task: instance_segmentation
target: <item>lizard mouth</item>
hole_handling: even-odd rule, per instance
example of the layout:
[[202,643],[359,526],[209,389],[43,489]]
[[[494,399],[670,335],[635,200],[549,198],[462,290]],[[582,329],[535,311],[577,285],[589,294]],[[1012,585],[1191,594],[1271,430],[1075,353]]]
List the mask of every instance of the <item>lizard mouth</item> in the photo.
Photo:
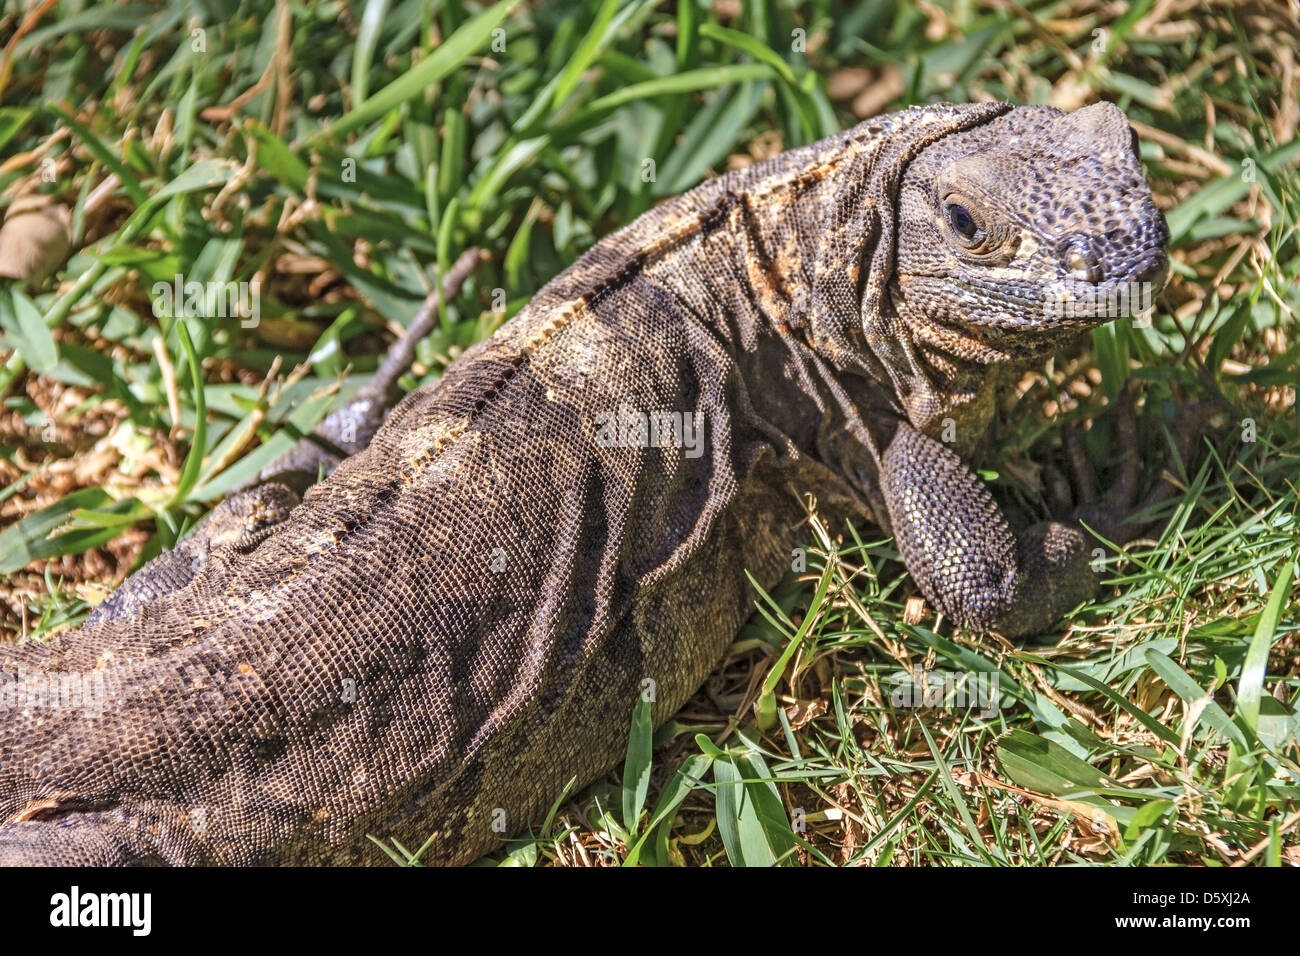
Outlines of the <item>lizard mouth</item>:
[[959,285],[993,307],[974,311],[963,318],[965,324],[991,329],[1037,331],[1048,329],[1089,329],[1119,318],[1147,319],[1154,312],[1156,299],[1164,284],[1164,275],[1156,279],[1142,278],[1113,279],[1094,282],[1066,277],[1043,282],[1011,285],[1003,281],[962,278]]

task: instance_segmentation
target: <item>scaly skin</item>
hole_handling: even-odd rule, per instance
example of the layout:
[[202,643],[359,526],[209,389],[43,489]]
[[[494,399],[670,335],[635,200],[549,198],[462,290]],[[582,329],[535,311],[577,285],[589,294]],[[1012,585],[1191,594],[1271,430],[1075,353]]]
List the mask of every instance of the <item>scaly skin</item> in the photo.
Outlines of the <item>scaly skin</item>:
[[[713,669],[754,605],[746,570],[766,589],[779,582],[801,537],[801,494],[813,492],[828,520],[871,517],[894,534],[909,570],[932,604],[959,622],[1016,636],[1044,628],[1095,588],[1078,526],[1051,522],[1017,534],[966,464],[1012,372],[1097,321],[1046,318],[1045,295],[1101,288],[1128,277],[1163,282],[1165,228],[1142,179],[1124,116],[1107,103],[1072,114],[988,104],[917,109],[878,120],[704,185],[664,204],[595,246],[509,323],[395,408],[372,442],[297,501],[276,476],[237,497],[124,600],[49,644],[0,647],[0,671],[29,674],[0,712],[0,859],[14,863],[352,863],[384,860],[367,835],[427,848],[425,862],[467,863],[543,812],[572,777],[581,787],[619,761],[637,696],[652,695],[654,722],[666,721]],[[103,684],[102,713],[13,702],[31,674],[88,673]],[[609,424],[641,422],[629,412],[693,415],[665,448]],[[976,226],[969,237],[954,222],[954,203]]]

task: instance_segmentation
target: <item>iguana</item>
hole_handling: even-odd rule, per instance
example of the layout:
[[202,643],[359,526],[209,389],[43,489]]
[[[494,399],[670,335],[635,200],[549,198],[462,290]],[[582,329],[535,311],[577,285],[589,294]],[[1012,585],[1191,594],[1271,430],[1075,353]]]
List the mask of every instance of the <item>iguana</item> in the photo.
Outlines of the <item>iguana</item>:
[[[584,786],[622,759],[635,701],[647,694],[655,724],[665,722],[704,681],[755,606],[752,580],[769,589],[789,570],[810,492],[829,521],[870,519],[891,536],[928,603],[955,623],[1016,638],[1044,630],[1097,588],[1092,537],[1075,521],[1047,521],[1016,532],[970,466],[1004,389],[1022,369],[1109,316],[1059,305],[1095,302],[1131,282],[1158,291],[1167,276],[1167,229],[1144,180],[1129,122],[1108,102],[1073,112],[985,103],[913,107],[706,182],[597,243],[492,335],[397,405],[362,451],[324,456],[329,476],[299,496],[312,454],[224,502],[183,546],[141,570],[79,629],[42,643],[0,646],[0,670],[23,678],[0,691],[0,861],[24,864],[309,864],[383,861],[370,837],[425,848],[424,863],[470,862],[546,811],[571,778]],[[47,707],[21,690],[49,674],[93,676],[103,707]],[[1128,465],[1112,493],[1079,511],[1094,531],[1119,542],[1138,489]]]

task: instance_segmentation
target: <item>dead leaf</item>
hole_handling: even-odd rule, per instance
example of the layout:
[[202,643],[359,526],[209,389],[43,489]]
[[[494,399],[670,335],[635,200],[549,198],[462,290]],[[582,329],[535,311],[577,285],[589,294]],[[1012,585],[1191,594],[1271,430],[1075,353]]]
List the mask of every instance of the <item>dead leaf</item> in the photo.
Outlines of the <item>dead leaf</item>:
[[827,711],[827,702],[821,699],[813,700],[798,700],[784,709],[792,729],[798,730]]
[[16,279],[36,288],[63,263],[70,252],[70,210],[44,195],[28,195],[17,198],[9,207],[0,234],[0,276]]
[[910,625],[918,624],[924,619],[926,612],[926,605],[924,597],[917,595],[911,595],[906,600],[903,612],[903,623]]

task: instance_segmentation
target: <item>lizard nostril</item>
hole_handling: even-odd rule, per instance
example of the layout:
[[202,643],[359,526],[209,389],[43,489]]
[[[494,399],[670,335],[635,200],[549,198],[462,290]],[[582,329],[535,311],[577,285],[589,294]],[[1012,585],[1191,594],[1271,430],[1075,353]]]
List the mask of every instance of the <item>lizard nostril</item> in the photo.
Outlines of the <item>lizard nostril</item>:
[[1082,281],[1099,282],[1103,277],[1100,265],[1100,257],[1086,236],[1075,235],[1067,238],[1061,242],[1057,249],[1058,256],[1071,278]]

